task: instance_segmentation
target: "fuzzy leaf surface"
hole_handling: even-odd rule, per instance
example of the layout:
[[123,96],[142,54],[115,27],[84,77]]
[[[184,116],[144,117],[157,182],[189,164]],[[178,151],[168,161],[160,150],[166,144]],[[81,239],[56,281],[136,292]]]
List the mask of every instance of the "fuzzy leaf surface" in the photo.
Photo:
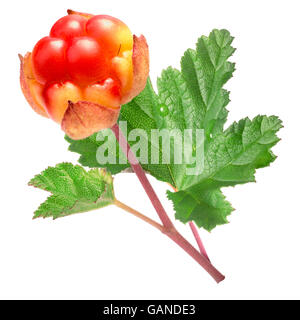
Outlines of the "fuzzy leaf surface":
[[29,185],[52,193],[45,202],[41,204],[34,214],[34,218],[43,217],[43,218],[50,217],[54,219],[76,213],[89,211],[103,207],[113,203],[115,199],[113,188],[113,181],[111,175],[103,169],[94,169],[87,171],[82,167],[78,165],[74,165],[70,163],[62,163],[53,167],[49,167],[40,174],[36,175],[33,179],[30,180]]

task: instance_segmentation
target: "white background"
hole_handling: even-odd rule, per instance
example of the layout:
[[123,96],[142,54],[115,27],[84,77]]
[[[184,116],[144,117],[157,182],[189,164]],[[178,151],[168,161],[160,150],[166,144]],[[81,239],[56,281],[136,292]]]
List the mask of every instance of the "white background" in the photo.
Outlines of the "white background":
[[[55,299],[259,299],[300,298],[299,216],[299,128],[300,120],[299,87],[300,36],[299,1],[165,1],[87,1],[26,1],[4,1],[1,11],[1,57],[0,61],[1,141],[0,278],[0,298]],[[206,35],[214,28],[227,28],[235,37],[233,45],[238,49],[231,60],[236,62],[237,71],[226,86],[231,92],[230,114],[228,124],[243,117],[263,114],[280,116],[285,126],[280,132],[281,142],[273,149],[279,157],[269,168],[259,170],[256,183],[226,189],[225,193],[235,208],[228,225],[218,227],[210,234],[202,229],[201,234],[213,263],[226,275],[226,280],[217,285],[194,261],[168,239],[147,225],[117,208],[110,207],[97,211],[56,220],[31,220],[33,212],[47,196],[45,192],[26,186],[30,179],[48,166],[64,161],[76,163],[78,156],[67,151],[68,144],[63,139],[64,135],[56,124],[35,114],[26,103],[19,87],[19,63],[17,55],[31,50],[37,40],[47,34],[51,26],[69,7],[79,11],[116,16],[128,24],[134,33],[145,35],[150,46],[151,76],[154,82],[162,69],[170,65],[178,67],[183,50],[193,46],[200,35]],[[114,179],[117,198],[156,219],[156,215],[135,176],[121,173]],[[168,212],[173,217],[172,205],[165,198],[166,185],[151,179]],[[189,228],[177,222],[178,228],[193,242]]]

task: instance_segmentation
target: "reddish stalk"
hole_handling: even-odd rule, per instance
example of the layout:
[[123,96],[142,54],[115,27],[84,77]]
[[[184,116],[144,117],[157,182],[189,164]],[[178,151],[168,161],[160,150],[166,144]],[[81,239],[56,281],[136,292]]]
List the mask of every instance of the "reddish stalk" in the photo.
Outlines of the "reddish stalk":
[[201,254],[209,261],[211,261],[210,260],[207,253],[203,243],[201,239],[200,235],[195,225],[191,220],[189,223],[189,225],[190,227],[197,243]]
[[125,137],[116,123],[111,129],[115,135],[118,142],[120,146],[127,158],[133,170],[136,174],[157,213],[163,225],[163,232],[176,243],[185,251],[205,269],[214,279],[218,283],[226,278],[198,251],[177,231],[168,216],[155,192],[150,183],[145,173],[131,149]]
[[161,221],[166,228],[170,229],[174,228],[173,224],[169,218],[167,214],[155,192],[146,176],[144,171],[139,163],[139,162],[133,153],[128,143],[126,138],[121,131],[117,123],[111,129],[115,135],[118,142],[119,142],[120,146],[127,158],[133,170],[136,174],[144,189],[147,194]]
[[[210,260],[207,253],[203,243],[202,241],[199,233],[198,230],[195,225],[191,220],[189,223],[189,225],[191,229],[198,246],[201,254],[209,261],[211,261]],[[175,192],[178,190],[171,185],[170,185]]]
[[115,198],[114,205],[130,213],[136,217],[140,219],[157,229],[163,233],[164,231],[164,227],[160,224],[155,221],[144,215],[138,211],[128,206],[122,202],[116,199]]

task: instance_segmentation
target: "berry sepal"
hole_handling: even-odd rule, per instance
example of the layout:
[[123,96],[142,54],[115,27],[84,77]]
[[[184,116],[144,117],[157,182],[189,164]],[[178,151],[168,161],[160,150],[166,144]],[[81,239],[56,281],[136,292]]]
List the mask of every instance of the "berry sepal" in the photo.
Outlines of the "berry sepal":
[[80,101],[76,103],[69,101],[68,106],[61,123],[61,127],[64,132],[71,138],[75,140],[83,139],[89,136],[94,133],[106,128],[110,128],[117,122],[120,110],[120,108],[116,109],[111,108],[107,108],[98,104],[86,101]]

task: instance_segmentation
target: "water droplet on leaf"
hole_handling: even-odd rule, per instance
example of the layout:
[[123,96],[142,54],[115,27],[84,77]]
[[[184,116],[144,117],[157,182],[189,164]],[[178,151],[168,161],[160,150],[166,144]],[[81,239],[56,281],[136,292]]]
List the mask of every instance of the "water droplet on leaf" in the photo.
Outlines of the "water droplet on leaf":
[[159,104],[158,107],[158,111],[159,115],[164,117],[168,115],[169,113],[169,108],[164,104]]

